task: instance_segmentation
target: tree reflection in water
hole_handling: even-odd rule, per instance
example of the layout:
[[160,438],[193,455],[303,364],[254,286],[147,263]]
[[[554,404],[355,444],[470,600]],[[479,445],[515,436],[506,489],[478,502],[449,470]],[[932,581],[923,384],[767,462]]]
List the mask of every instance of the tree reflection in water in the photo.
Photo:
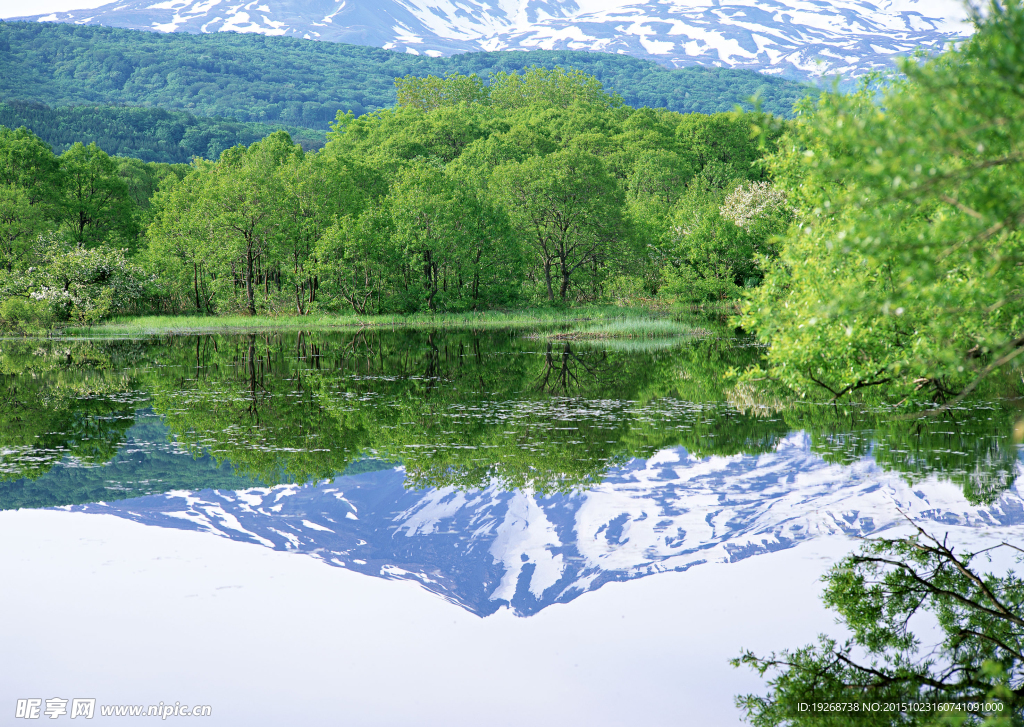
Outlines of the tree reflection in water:
[[[254,333],[156,337],[132,341],[3,341],[0,428],[1,506],[41,506],[110,498],[111,482],[96,466],[135,463],[131,479],[112,483],[124,497],[182,487],[182,478],[195,486],[244,487],[254,483],[304,482],[329,478],[368,458],[404,464],[407,486],[477,488],[495,484],[544,492],[572,490],[598,482],[611,467],[677,445],[697,456],[771,452],[791,430],[808,431],[813,451],[828,461],[847,464],[867,456],[917,482],[936,475],[955,480],[974,501],[990,501],[1013,482],[1018,453],[1010,438],[1016,402],[976,403],[937,420],[909,421],[864,404],[841,407],[785,401],[758,407],[734,393],[727,371],[744,369],[761,351],[742,339],[705,339],[658,350],[627,350],[586,343],[530,337],[511,331],[400,331],[375,329],[352,332]],[[161,453],[132,449],[159,421],[174,436]],[[184,450],[194,455],[179,478],[167,458]]]

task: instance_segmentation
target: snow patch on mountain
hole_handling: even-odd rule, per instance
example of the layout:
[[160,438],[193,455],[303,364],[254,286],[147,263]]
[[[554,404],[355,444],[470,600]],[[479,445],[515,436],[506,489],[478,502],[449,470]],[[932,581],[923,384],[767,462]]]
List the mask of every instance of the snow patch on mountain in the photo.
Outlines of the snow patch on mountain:
[[963,7],[957,0],[734,0],[392,0],[260,0],[238,3],[221,0],[131,0],[83,10],[36,15],[26,19],[107,25],[163,32],[246,32],[361,44],[432,56],[472,51],[558,49],[612,52],[652,59],[666,66],[713,65],[806,77],[839,74],[850,77],[890,67],[894,56],[906,55],[919,48],[932,53],[970,34]]

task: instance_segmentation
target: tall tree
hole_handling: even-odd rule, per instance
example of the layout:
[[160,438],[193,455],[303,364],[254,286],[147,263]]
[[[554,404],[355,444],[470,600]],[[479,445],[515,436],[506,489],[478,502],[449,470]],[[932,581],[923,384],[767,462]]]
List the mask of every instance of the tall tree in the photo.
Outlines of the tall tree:
[[141,229],[137,219],[137,207],[133,202],[128,185],[119,175],[117,163],[94,143],[87,146],[77,143],[60,156],[60,169],[63,179],[63,195],[60,205],[62,222],[78,245],[93,247],[103,243],[135,249]]
[[199,207],[212,220],[213,236],[229,252],[241,283],[246,309],[251,316],[256,314],[257,287],[262,277],[265,292],[269,292],[270,276],[277,261],[273,256],[287,226],[288,199],[279,169],[303,154],[301,148],[294,144],[286,132],[277,132],[247,148],[235,147],[224,152],[217,164],[210,168],[210,181]]
[[[408,265],[411,287],[428,310],[470,308],[479,303],[482,295],[493,291],[481,290],[481,273],[493,263],[492,258],[496,252],[514,259],[515,251],[504,215],[479,199],[456,180],[428,165],[419,165],[408,170],[393,187],[388,202],[393,221],[394,239],[401,248]],[[486,282],[493,286],[501,283],[485,273]],[[513,278],[504,282],[514,285],[517,281]]]
[[349,158],[319,154],[308,154],[293,157],[290,162],[280,167],[284,193],[288,198],[287,209],[288,225],[281,239],[283,264],[287,267],[294,296],[295,310],[300,315],[307,314],[316,300],[320,285],[319,275],[318,244],[329,228],[346,215],[358,215],[366,204],[373,187],[369,170]]
[[591,276],[606,264],[618,245],[623,245],[627,234],[622,214],[623,192],[597,156],[580,150],[570,149],[539,157],[531,157],[522,162],[509,162],[495,170],[492,182],[496,194],[508,210],[515,226],[528,243],[548,300],[567,300],[572,283],[587,274]]
[[0,184],[17,187],[25,190],[31,204],[54,204],[59,196],[62,186],[58,159],[54,155],[49,146],[24,126],[14,130],[0,126]]
[[148,246],[143,256],[149,269],[157,276],[161,300],[170,310],[191,309],[203,315],[217,311],[217,296],[233,283],[233,277],[226,274],[226,251],[216,238],[213,219],[207,214],[201,202],[206,196],[212,180],[211,163],[199,160],[189,175],[179,182],[169,178],[154,199],[155,216],[147,231]]
[[32,205],[29,191],[14,185],[0,185],[0,270],[9,273],[27,266],[34,240],[48,225],[40,205]]

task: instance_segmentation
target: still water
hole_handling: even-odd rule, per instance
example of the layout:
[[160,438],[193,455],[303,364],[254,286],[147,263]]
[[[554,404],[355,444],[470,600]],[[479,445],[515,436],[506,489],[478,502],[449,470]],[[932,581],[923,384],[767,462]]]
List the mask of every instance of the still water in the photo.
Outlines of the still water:
[[799,646],[838,628],[818,602],[819,578],[860,536],[906,529],[907,517],[968,544],[1024,537],[1019,451],[1008,438],[1018,413],[1015,401],[977,403],[930,422],[896,421],[885,411],[749,401],[734,394],[726,371],[744,368],[759,355],[751,341],[725,337],[692,342],[596,344],[551,340],[517,331],[374,331],[355,333],[290,333],[0,342],[0,578],[0,611],[15,628],[0,636],[0,714],[21,698],[95,697],[100,704],[212,704],[211,724],[449,724],[738,725],[733,694],[759,690],[758,680],[727,665],[743,646],[763,651]]

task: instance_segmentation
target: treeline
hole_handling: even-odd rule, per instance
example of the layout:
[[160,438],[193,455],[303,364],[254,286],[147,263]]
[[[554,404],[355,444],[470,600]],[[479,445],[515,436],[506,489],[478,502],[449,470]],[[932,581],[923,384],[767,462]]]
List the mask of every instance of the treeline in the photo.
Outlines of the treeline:
[[[340,116],[324,150],[307,153],[282,131],[251,145],[231,147],[215,162],[196,160],[182,179],[172,168],[130,163],[154,175],[152,200],[134,202],[120,164],[97,148],[77,145],[57,158],[28,131],[3,131],[8,203],[2,255],[4,318],[48,315],[54,320],[94,320],[117,311],[180,313],[353,311],[360,314],[479,310],[497,307],[634,299],[663,293],[690,300],[724,299],[758,282],[764,262],[774,256],[773,236],[786,227],[790,213],[758,162],[782,129],[769,115],[680,114],[663,110],[629,108],[584,73],[536,69],[525,74],[505,74],[484,88],[474,76],[403,81],[403,105],[362,117]],[[88,184],[76,182],[78,168],[89,171]],[[411,101],[435,94],[429,108]]]
[[310,150],[320,149],[326,141],[324,132],[301,128],[203,117],[186,112],[153,108],[114,106],[65,106],[53,108],[38,102],[13,101],[0,104],[0,125],[13,129],[24,126],[52,147],[59,155],[77,143],[87,144],[94,143],[112,156],[136,158],[146,162],[178,163],[189,164],[194,156],[216,160],[225,149],[241,144],[247,146],[277,130],[287,130],[295,142]]
[[43,102],[53,106],[112,104],[184,110],[204,116],[327,130],[339,110],[359,115],[395,105],[394,77],[458,74],[488,77],[495,72],[520,72],[532,66],[572,68],[591,74],[630,105],[666,108],[676,111],[708,113],[730,111],[737,103],[750,109],[749,97],[759,95],[762,110],[788,117],[795,102],[813,90],[805,84],[755,72],[718,68],[665,69],[654,63],[622,55],[576,51],[550,51],[470,53],[443,58],[410,55],[377,48],[249,34],[221,33],[207,34],[159,33],[64,23],[0,22],[0,98]]

